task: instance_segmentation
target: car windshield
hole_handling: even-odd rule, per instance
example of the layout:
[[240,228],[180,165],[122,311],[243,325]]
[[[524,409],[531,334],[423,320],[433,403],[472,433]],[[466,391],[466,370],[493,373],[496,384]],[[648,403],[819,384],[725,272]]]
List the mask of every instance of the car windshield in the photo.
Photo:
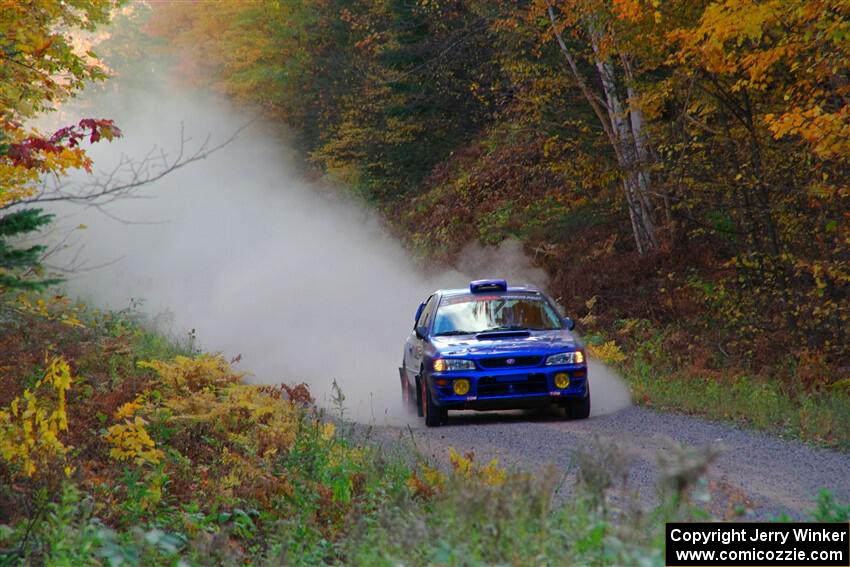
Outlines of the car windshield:
[[496,295],[490,296],[469,294],[460,296],[451,296],[443,298],[437,311],[433,329],[433,335],[449,335],[470,334],[491,331],[522,330],[552,330],[561,328],[560,318],[550,304],[540,296],[520,295]]

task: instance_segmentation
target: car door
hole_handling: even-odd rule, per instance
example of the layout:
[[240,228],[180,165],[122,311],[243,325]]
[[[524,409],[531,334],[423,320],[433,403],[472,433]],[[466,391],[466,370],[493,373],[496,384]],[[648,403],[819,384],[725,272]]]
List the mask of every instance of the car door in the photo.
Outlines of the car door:
[[419,371],[424,354],[425,341],[417,336],[416,332],[416,328],[420,326],[428,327],[436,302],[436,296],[432,295],[425,301],[425,306],[417,319],[411,332],[406,342],[404,359],[405,361],[405,368],[410,384],[415,384],[415,378]]

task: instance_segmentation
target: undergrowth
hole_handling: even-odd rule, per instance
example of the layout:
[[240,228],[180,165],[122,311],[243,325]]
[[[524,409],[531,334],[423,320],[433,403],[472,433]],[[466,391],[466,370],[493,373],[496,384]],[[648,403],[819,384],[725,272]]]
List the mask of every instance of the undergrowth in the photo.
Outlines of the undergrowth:
[[712,345],[702,344],[677,324],[660,330],[641,320],[619,320],[613,326],[614,332],[597,331],[586,336],[589,351],[603,362],[620,370],[627,380],[634,400],[642,405],[723,420],[820,445],[842,450],[850,450],[850,376],[836,376],[833,370],[816,356],[802,352],[787,353],[779,364],[767,371],[747,367],[736,360],[729,360]]

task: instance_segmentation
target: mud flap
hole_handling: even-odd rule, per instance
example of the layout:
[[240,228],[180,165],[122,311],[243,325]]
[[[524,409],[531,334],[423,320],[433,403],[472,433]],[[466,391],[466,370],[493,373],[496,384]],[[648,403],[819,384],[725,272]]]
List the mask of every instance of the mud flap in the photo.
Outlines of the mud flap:
[[402,390],[402,399],[404,403],[410,403],[410,394],[409,385],[403,367],[398,367],[399,372],[400,382]]

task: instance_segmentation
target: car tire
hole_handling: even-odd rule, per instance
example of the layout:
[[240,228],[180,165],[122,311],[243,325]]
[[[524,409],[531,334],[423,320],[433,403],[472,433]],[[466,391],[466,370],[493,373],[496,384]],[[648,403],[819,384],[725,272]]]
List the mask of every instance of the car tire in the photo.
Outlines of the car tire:
[[564,408],[566,420],[574,420],[586,419],[590,416],[591,406],[591,400],[589,383],[588,382],[586,396],[579,398],[569,398],[565,401]]
[[436,427],[444,424],[447,420],[447,409],[438,407],[433,401],[430,390],[426,386],[425,380],[420,380],[420,388],[421,392],[420,397],[425,401],[422,405],[422,411],[424,415],[426,427]]

